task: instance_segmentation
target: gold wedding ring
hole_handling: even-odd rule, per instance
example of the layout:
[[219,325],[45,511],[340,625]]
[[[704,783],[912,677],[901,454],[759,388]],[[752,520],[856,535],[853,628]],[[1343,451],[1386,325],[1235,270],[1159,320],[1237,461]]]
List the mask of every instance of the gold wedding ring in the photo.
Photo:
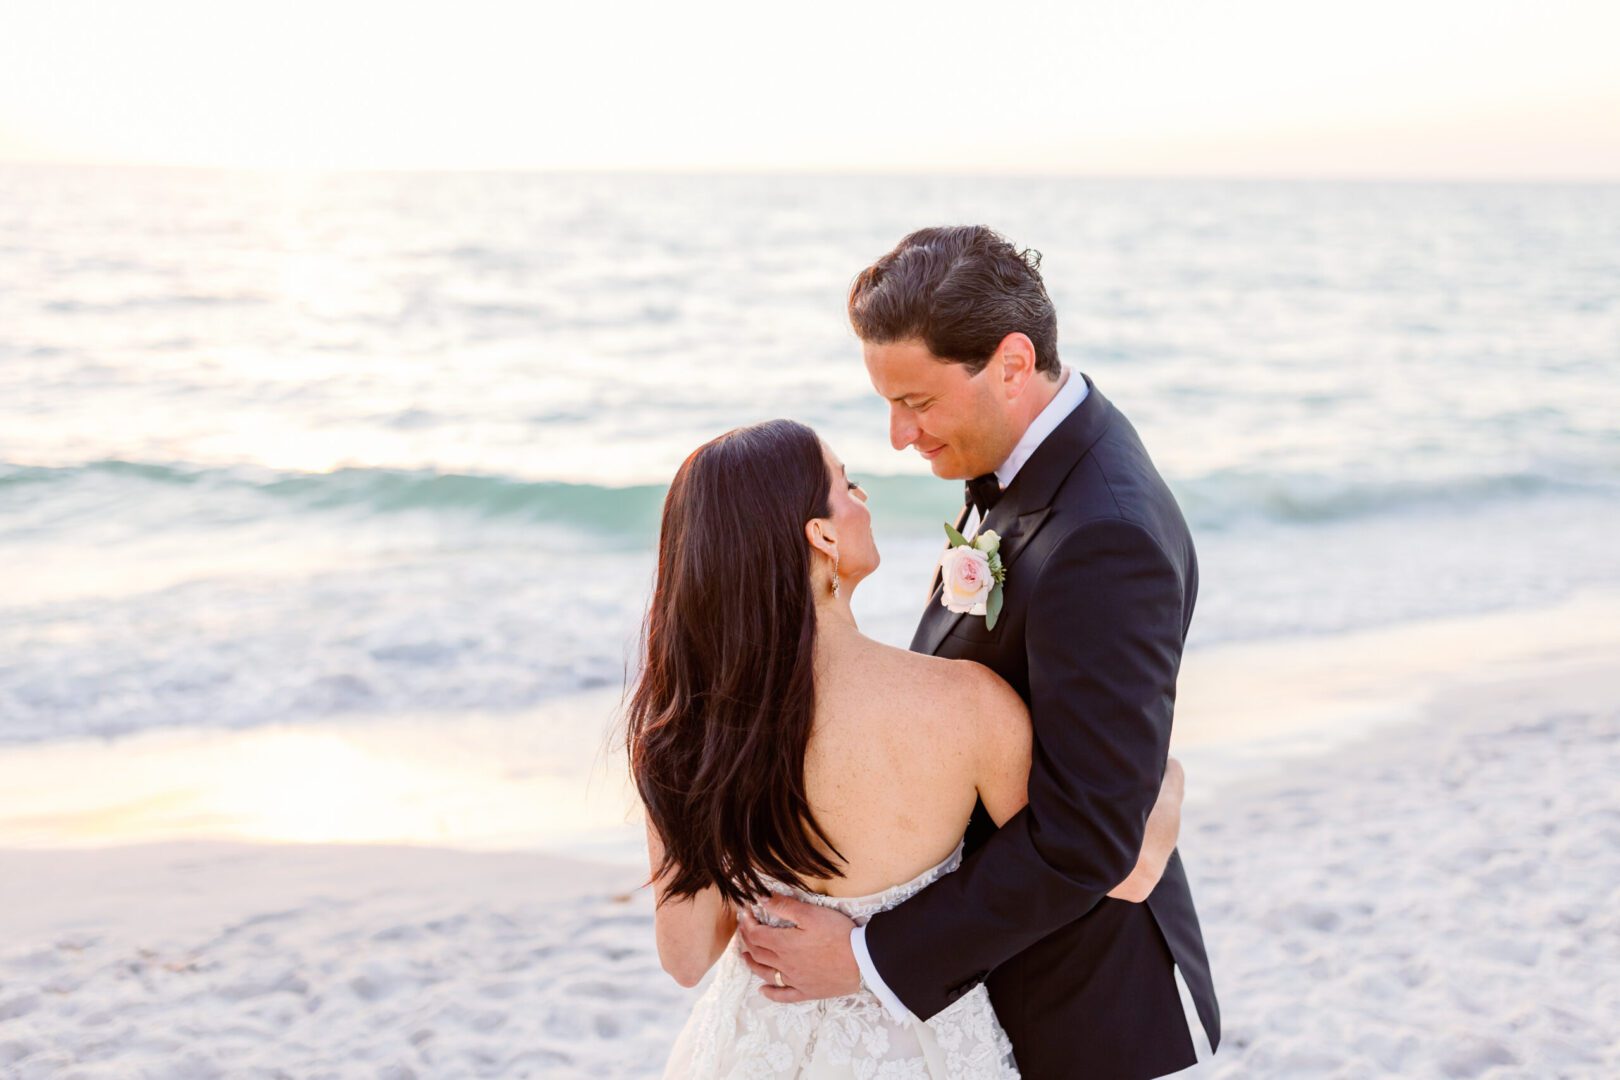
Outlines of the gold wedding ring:
[[782,972],[778,969],[775,970],[774,979],[775,983],[778,988],[785,988],[785,983],[783,979]]

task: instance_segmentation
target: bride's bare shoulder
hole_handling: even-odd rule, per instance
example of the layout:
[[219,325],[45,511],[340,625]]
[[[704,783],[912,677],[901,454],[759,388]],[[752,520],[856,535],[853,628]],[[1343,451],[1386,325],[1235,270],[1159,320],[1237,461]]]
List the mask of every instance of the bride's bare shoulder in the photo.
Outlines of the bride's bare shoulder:
[[892,672],[892,684],[921,699],[953,703],[955,715],[989,713],[1020,720],[1025,718],[1024,705],[1015,690],[987,666],[970,660],[944,658],[883,645],[885,666]]

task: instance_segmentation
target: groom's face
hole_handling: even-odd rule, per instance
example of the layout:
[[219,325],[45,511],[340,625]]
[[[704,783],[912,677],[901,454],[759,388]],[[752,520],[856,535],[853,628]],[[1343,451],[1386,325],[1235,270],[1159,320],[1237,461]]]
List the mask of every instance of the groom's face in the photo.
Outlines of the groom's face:
[[995,470],[1011,452],[1017,440],[1004,394],[998,393],[1002,383],[999,353],[975,376],[964,365],[939,359],[922,342],[913,340],[883,344],[863,342],[864,358],[874,389],[889,402],[891,443],[897,451],[912,447],[928,461],[935,476],[947,479],[969,479]]

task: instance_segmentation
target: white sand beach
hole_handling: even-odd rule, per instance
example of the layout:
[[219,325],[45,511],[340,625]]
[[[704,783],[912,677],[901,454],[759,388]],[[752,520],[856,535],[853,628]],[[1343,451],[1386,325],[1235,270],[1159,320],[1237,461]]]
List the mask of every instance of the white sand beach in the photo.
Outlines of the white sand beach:
[[1226,1039],[1214,1063],[1200,1074],[1215,1077],[1595,1077],[1620,1075],[1620,770],[1620,673],[1612,662],[1538,679],[1481,682],[1436,701],[1421,725],[1290,766],[1287,777],[1192,812],[1183,839],[1223,1007]]
[[0,970],[0,1076],[23,1078],[114,1077],[508,1077],[641,1075],[663,1055],[685,994],[660,972],[650,941],[650,907],[634,873],[551,857],[387,846],[222,844],[186,841],[90,852],[10,853],[3,858],[5,959]]
[[[1192,778],[1182,845],[1212,958],[1225,1026],[1223,1046],[1198,1077],[1595,1077],[1620,1075],[1620,653],[1608,601],[1283,646],[1202,653],[1184,687],[1183,710],[1207,718],[1226,689],[1252,705],[1264,696],[1279,716],[1301,707],[1344,711],[1339,739],[1291,739],[1275,719],[1247,743],[1216,740],[1196,724],[1179,750]],[[23,1079],[110,1077],[655,1077],[690,999],[657,967],[649,901],[636,869],[528,852],[473,852],[411,846],[185,841],[92,848],[0,851],[0,1076]],[[1336,657],[1359,672],[1358,680],[1310,682],[1302,657]]]

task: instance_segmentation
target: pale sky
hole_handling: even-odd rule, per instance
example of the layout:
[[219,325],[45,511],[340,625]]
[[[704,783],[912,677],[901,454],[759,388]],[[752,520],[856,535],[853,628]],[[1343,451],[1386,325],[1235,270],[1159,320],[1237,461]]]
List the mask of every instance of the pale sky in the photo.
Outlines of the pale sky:
[[1362,0],[1331,5],[1313,0],[980,2],[622,2],[436,3],[276,0],[0,0],[0,160],[336,168],[776,169],[1038,173],[1620,178],[1620,3],[1615,0]]

